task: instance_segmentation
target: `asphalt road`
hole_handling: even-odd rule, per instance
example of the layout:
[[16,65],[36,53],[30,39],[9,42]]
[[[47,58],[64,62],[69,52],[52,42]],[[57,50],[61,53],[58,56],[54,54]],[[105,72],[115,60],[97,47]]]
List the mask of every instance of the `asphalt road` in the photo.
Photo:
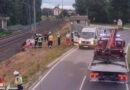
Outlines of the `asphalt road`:
[[[48,71],[39,83],[36,84],[32,90],[128,90],[128,85],[123,84],[119,84],[103,83],[93,83],[89,82],[88,77],[89,77],[88,70],[88,66],[92,59],[93,55],[93,50],[85,50],[75,49],[66,56],[62,58],[60,62],[59,62],[55,65],[49,70]],[[121,37],[127,41],[127,45],[130,41],[130,30],[121,32],[120,31]]]

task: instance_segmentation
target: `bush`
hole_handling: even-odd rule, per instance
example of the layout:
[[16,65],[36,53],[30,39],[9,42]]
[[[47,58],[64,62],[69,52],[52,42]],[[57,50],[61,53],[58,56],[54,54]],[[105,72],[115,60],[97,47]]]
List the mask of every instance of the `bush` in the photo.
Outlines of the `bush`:
[[12,34],[14,31],[15,30],[6,30],[0,29],[0,37],[1,37]]

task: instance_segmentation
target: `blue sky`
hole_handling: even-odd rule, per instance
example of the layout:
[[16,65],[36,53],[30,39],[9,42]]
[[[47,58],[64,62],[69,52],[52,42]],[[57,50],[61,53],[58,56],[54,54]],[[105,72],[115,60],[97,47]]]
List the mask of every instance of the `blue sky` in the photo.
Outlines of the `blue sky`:
[[[59,5],[61,8],[62,2],[62,0],[43,0],[42,3],[42,8],[47,7],[48,8],[52,8],[57,5]],[[66,9],[73,9],[72,4],[76,1],[74,0],[63,0],[65,10]]]

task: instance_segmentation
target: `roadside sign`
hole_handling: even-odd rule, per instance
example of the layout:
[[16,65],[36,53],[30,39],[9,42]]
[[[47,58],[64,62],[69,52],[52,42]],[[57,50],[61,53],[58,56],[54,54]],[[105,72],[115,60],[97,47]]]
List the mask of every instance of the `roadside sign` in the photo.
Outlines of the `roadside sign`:
[[117,26],[118,24],[118,29],[121,29],[123,25],[123,23],[121,19],[118,19]]
[[117,23],[117,20],[115,19],[112,21],[115,23]]

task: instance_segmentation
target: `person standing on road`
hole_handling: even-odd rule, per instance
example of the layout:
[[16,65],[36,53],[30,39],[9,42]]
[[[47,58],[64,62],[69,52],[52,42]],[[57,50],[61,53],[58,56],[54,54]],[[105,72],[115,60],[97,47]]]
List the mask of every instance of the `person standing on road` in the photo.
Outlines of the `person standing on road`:
[[15,85],[16,85],[18,89],[16,90],[23,90],[23,85],[22,87],[23,81],[21,76],[20,76],[18,71],[14,71],[15,79]]
[[41,33],[38,38],[38,45],[41,49],[42,48],[43,38]]
[[66,36],[66,41],[67,45],[70,45],[70,33],[67,33]]
[[49,32],[48,43],[48,47],[51,48],[52,48],[53,44],[53,39],[54,41],[53,34],[52,36],[51,32]]
[[58,32],[57,37],[57,41],[59,47],[61,43],[61,36],[59,32]]

